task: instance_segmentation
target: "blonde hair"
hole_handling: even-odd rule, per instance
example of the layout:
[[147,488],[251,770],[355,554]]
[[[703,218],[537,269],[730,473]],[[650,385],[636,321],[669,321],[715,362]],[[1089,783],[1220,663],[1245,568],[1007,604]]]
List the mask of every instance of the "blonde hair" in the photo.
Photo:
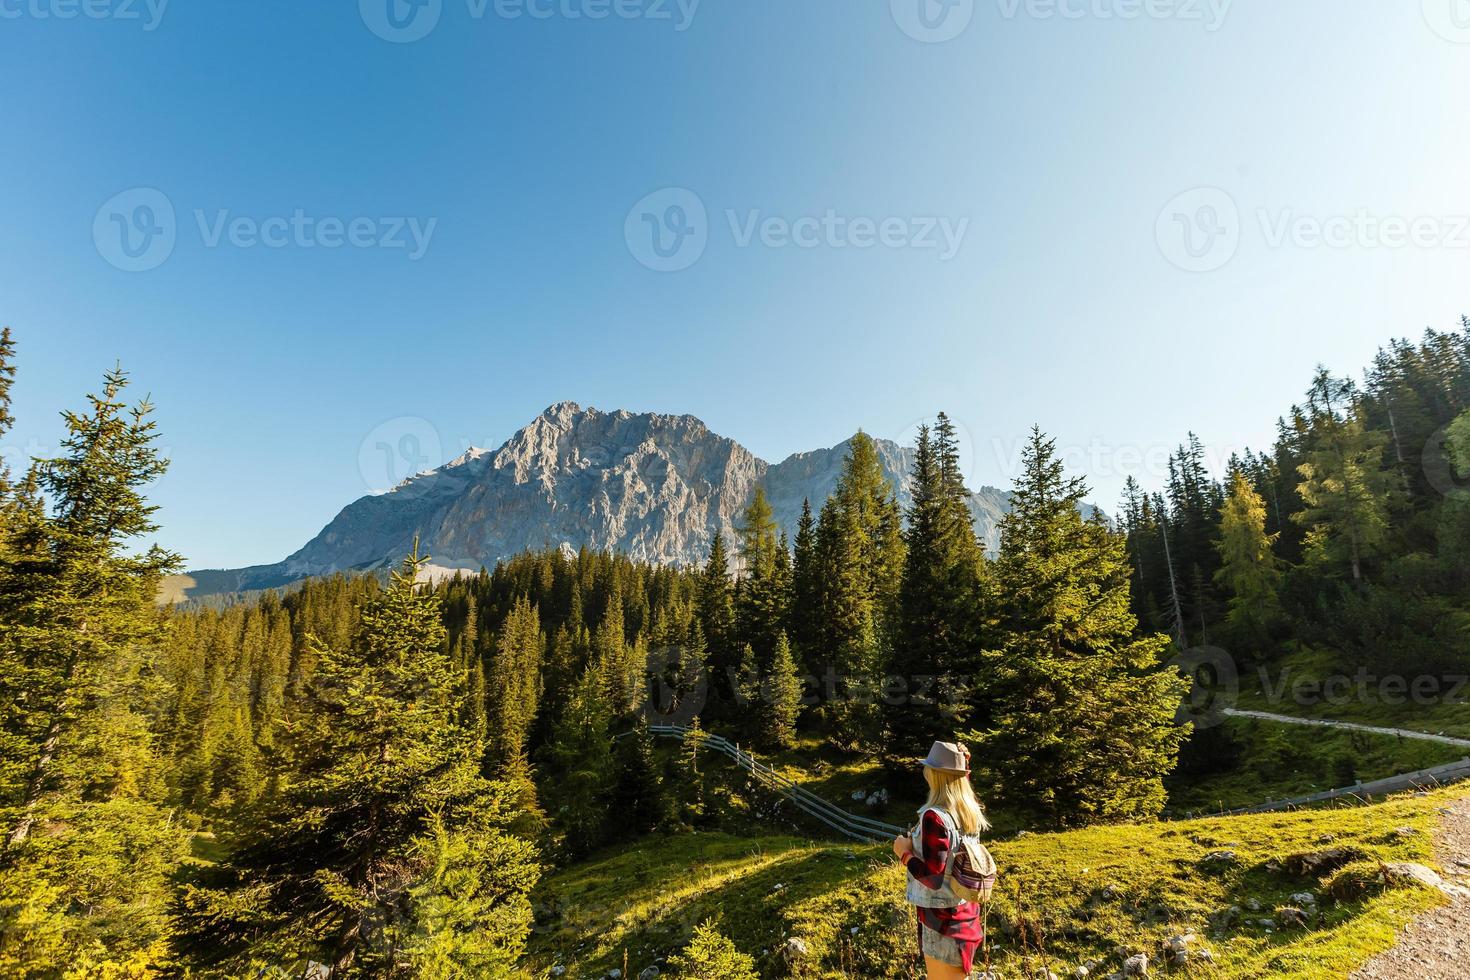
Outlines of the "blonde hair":
[[946,772],[924,766],[924,774],[930,790],[925,807],[943,810],[953,818],[962,833],[970,836],[990,830],[990,824],[976,795],[967,774]]

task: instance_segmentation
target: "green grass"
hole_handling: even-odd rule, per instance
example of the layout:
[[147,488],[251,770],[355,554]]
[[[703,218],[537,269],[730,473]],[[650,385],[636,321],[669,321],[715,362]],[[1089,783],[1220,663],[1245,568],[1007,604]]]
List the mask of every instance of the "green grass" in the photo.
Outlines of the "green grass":
[[1201,776],[1176,775],[1167,780],[1170,813],[1212,813],[1251,806],[1268,800],[1289,798],[1353,785],[1354,779],[1340,768],[1344,759],[1351,762],[1355,780],[1365,782],[1462,760],[1470,750],[1437,743],[1244,719],[1227,719],[1223,728],[1239,744],[1239,762],[1229,771]]
[[[1062,976],[1087,959],[1102,960],[1102,975],[1118,968],[1117,949],[1152,952],[1168,937],[1192,930],[1215,956],[1217,967],[1190,975],[1224,978],[1291,977],[1303,980],[1338,980],[1392,943],[1396,931],[1413,915],[1442,901],[1439,893],[1416,889],[1381,891],[1335,901],[1326,894],[1328,878],[1297,877],[1276,863],[1294,853],[1334,846],[1359,849],[1370,873],[1379,859],[1431,862],[1431,833],[1438,811],[1454,794],[1446,790],[1421,797],[1402,797],[1376,806],[1034,834],[993,845],[1004,876],[991,916],[992,960],[1005,976],[1019,976],[1022,962],[1042,963],[1033,938],[1024,949],[1018,934],[1044,938],[1047,964]],[[743,950],[755,955],[765,977],[787,976],[777,952],[790,937],[800,938],[808,950],[788,975],[815,978],[859,977],[871,980],[914,977],[912,912],[902,902],[904,873],[883,846],[848,847],[787,836],[744,838],[708,833],[651,838],[600,854],[547,878],[537,892],[538,924],[527,965],[540,977],[559,964],[567,978],[597,977],[627,961],[631,977],[680,949],[697,923],[714,917]],[[1239,920],[1222,926],[1217,913],[1256,900],[1263,910],[1246,918],[1266,918],[1301,890],[1317,893],[1323,913],[1310,929],[1271,932]],[[1220,870],[1201,863],[1204,855],[1220,848],[1235,851],[1238,862]]]

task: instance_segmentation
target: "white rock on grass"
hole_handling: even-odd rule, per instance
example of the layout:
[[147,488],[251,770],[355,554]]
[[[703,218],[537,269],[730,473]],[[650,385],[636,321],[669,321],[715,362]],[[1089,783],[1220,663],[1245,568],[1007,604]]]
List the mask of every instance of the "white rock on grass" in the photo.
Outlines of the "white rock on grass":
[[1384,874],[1389,882],[1395,884],[1416,884],[1424,887],[1438,890],[1449,896],[1459,898],[1470,898],[1470,889],[1465,888],[1447,883],[1440,875],[1424,865],[1410,862],[1392,862],[1384,865]]

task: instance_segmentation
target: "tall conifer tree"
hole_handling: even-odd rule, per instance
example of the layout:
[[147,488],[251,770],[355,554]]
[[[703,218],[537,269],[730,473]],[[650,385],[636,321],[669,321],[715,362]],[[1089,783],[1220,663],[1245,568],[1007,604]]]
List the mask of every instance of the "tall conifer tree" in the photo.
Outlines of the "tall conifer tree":
[[991,729],[975,735],[981,746],[975,756],[996,780],[997,789],[1009,805],[1028,810],[1052,826],[1069,826],[1153,817],[1164,805],[1163,776],[1172,771],[1187,730],[1174,720],[1188,685],[1176,670],[1160,667],[1168,642],[1163,636],[1136,637],[1128,589],[1129,573],[1123,538],[1099,521],[1085,521],[1078,512],[1087,488],[1080,480],[1066,477],[1051,441],[1035,430],[1023,456],[1023,471],[1002,526],[1002,546],[995,573],[1005,602],[1003,646],[990,655],[997,684]]

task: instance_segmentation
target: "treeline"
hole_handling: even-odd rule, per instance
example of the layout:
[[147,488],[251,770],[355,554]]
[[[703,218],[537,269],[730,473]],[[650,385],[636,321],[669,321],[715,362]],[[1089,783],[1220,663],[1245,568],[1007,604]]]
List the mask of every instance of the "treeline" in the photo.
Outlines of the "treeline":
[[[157,529],[142,490],[164,471],[148,404],[125,405],[126,376],[115,370],[84,412],[68,413],[63,452],[0,484],[0,733],[4,749],[0,780],[0,974],[27,977],[193,975],[510,976],[533,922],[529,898],[542,868],[622,837],[708,822],[721,810],[720,787],[703,779],[698,736],[673,757],[655,752],[647,723],[664,718],[720,730],[763,748],[784,748],[803,727],[849,750],[909,760],[936,738],[970,738],[1004,802],[1054,826],[1152,816],[1184,734],[1173,719],[1184,683],[1161,665],[1168,639],[1137,635],[1124,537],[1078,510],[1086,488],[1064,474],[1049,440],[1034,432],[996,559],[987,559],[973,533],[952,428],[945,418],[920,433],[909,512],[901,512],[869,438],[856,436],[834,495],[804,513],[794,541],[785,541],[758,492],[730,542],[716,536],[704,568],[660,569],[609,554],[526,554],[486,571],[423,587],[416,553],[389,579],[338,576],[220,610],[162,611],[153,600],[177,556],[134,544]],[[0,407],[8,407],[12,349],[7,332],[0,353]]]
[[1380,351],[1360,383],[1319,369],[1302,403],[1277,422],[1278,437],[1271,450],[1232,456],[1222,483],[1207,473],[1202,446],[1194,435],[1170,460],[1167,486],[1151,494],[1130,480],[1121,508],[1132,566],[1135,607],[1146,626],[1170,634],[1181,647],[1212,645],[1225,648],[1244,663],[1265,663],[1293,650],[1319,650],[1348,674],[1362,667],[1382,673],[1440,676],[1470,671],[1470,494],[1465,487],[1470,455],[1470,326],[1468,319],[1458,332],[1428,331],[1419,344],[1399,339]]

